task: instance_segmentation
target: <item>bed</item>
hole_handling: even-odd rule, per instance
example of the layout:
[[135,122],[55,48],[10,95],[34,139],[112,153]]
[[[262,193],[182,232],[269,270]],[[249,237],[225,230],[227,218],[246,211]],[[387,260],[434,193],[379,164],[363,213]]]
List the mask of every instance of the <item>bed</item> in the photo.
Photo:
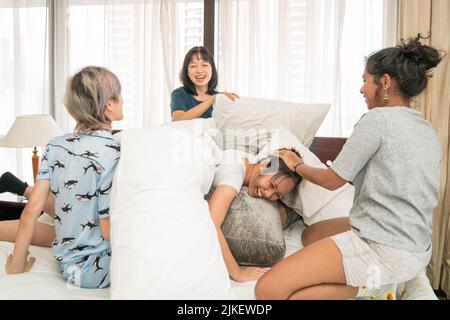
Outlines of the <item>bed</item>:
[[[36,262],[31,272],[18,275],[6,275],[3,267],[0,267],[0,300],[19,299],[33,300],[37,299],[52,300],[50,299],[73,300],[83,299],[98,300],[109,299],[110,295],[109,289],[79,289],[68,285],[61,277],[51,249],[31,246],[30,255],[36,257]],[[405,292],[401,299],[414,300],[438,300],[424,271],[405,284]],[[322,162],[333,161],[345,142],[345,138],[314,138],[310,148],[319,158]],[[286,246],[286,257],[301,249],[301,234],[305,227],[302,221],[297,221],[284,231]],[[255,282],[237,283],[232,280],[232,289],[237,299],[254,300],[254,292]],[[13,243],[0,242],[0,265],[4,267],[7,256],[13,249]],[[45,214],[40,217],[41,222],[52,223],[51,218]]]

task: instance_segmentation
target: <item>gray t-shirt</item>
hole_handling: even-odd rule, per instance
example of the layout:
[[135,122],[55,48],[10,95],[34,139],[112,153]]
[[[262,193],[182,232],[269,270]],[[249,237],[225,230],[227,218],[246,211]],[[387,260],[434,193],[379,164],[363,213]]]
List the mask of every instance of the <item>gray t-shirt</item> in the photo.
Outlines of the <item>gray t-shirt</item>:
[[350,212],[350,224],[363,238],[395,248],[412,252],[425,252],[431,246],[432,220],[432,213],[437,204],[440,182],[440,173],[441,147],[436,134],[430,123],[423,119],[422,114],[407,107],[384,107],[373,109],[363,116],[356,125],[352,134],[331,167],[343,179],[354,183],[355,191],[353,206]]

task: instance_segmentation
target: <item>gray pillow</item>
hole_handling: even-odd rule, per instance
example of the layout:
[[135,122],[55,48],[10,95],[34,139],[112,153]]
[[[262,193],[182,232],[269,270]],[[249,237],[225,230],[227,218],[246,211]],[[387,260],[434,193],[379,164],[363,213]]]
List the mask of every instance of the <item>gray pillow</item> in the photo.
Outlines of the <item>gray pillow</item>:
[[252,198],[247,192],[247,188],[243,187],[232,203],[225,219],[222,225],[222,230],[232,253],[240,265],[249,265],[265,267],[271,266],[281,260],[285,256],[286,246],[277,203],[272,201],[261,199]]

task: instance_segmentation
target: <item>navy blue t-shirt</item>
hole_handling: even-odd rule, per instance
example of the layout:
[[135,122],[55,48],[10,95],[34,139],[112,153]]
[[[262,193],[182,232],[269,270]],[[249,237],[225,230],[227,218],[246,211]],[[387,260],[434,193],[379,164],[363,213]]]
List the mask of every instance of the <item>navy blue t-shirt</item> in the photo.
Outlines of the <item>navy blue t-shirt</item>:
[[[187,111],[203,102],[193,98],[195,97],[182,86],[173,91],[171,95],[171,113],[178,111]],[[211,105],[201,116],[201,118],[211,118],[212,116],[213,107]]]

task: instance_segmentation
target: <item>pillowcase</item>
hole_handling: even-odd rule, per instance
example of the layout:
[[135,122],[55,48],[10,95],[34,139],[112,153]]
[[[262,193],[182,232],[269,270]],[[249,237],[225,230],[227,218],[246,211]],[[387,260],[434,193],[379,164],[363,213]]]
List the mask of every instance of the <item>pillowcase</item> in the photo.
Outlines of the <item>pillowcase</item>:
[[236,196],[229,209],[226,217],[222,225],[222,230],[232,253],[235,258],[240,265],[248,265],[264,267],[269,267],[281,260],[285,256],[286,247],[278,207],[276,202],[253,198],[249,195],[247,187],[243,187],[240,193]]
[[212,115],[217,127],[222,133],[222,141],[217,141],[219,145],[224,149],[237,149],[255,155],[262,149],[261,144],[264,144],[271,136],[273,130],[284,127],[293,133],[302,144],[310,146],[315,135],[330,108],[330,104],[304,104],[257,98],[243,97],[233,102],[223,95],[218,95],[214,107]]
[[[303,178],[293,201],[291,193],[280,200],[303,217],[305,224],[309,225],[326,219],[349,216],[348,215],[353,202],[354,187],[348,183],[334,191],[327,190]],[[294,135],[285,128],[282,128],[275,131],[271,138],[256,157],[258,161],[272,154],[277,150],[281,148],[294,148],[302,155],[305,163],[310,166],[320,168],[327,168],[316,155],[311,152],[308,148],[298,141]],[[336,197],[345,191],[346,195],[339,198]],[[339,201],[344,201],[344,203],[338,205]],[[330,203],[336,199],[336,204]]]
[[121,158],[115,173],[111,199],[111,244],[113,253],[111,263],[111,294],[113,299],[232,299],[230,280],[221,252],[216,229],[210,216],[208,204],[204,198],[204,193],[210,189],[215,171],[215,166],[220,160],[216,152],[217,146],[201,132],[196,133],[167,126],[161,126],[156,128],[127,130],[122,132],[121,143]]

